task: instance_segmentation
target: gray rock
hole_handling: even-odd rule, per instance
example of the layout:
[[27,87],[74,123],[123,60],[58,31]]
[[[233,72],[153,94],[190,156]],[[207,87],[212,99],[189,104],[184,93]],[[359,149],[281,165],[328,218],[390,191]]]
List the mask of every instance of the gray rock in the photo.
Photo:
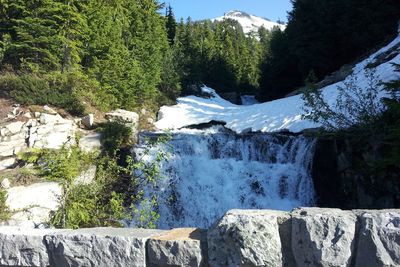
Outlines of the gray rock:
[[7,190],[7,198],[6,203],[7,205],[13,213],[11,219],[18,225],[22,222],[30,221],[37,224],[47,222],[49,219],[51,212],[56,210],[60,204],[59,200],[62,194],[62,187],[59,183],[53,182],[46,182],[42,183],[39,183],[23,186],[12,187]]
[[73,184],[76,185],[87,185],[93,182],[96,176],[96,173],[97,169],[96,165],[92,165],[88,167],[88,169],[82,172],[81,173],[74,181]]
[[356,229],[356,216],[350,211],[344,211],[336,209],[306,208],[303,208],[292,211],[292,249],[297,266],[350,266],[354,247],[354,241]]
[[141,267],[146,266],[146,242],[150,237],[164,233],[163,231],[157,230],[136,229],[128,228],[123,229],[109,228],[94,228],[90,229],[86,229],[62,231],[54,235],[49,235],[45,237],[46,242],[48,246],[51,262],[55,266],[59,267],[74,266],[90,266],[103,267],[116,266],[127,267],[125,266]]
[[11,135],[18,133],[21,131],[24,124],[24,122],[18,121],[16,122],[14,122],[7,125],[5,127],[10,134]]
[[83,136],[79,139],[79,146],[83,151],[90,152],[101,149],[101,134],[99,133],[94,133],[86,134],[82,133]]
[[356,262],[355,266],[359,267],[370,266],[368,267],[393,266],[400,266],[400,210],[383,210],[381,211],[365,211],[359,218],[360,224]]
[[44,108],[43,109],[47,114],[56,115],[57,113],[55,110],[46,105],[42,107]]
[[88,128],[92,127],[94,123],[94,115],[92,114],[88,114],[87,116],[83,117],[81,121],[82,125],[83,125]]
[[181,229],[174,229],[160,236],[151,238],[149,239],[147,247],[148,257],[148,265],[156,267],[165,267],[170,266],[176,267],[180,266],[185,267],[185,266],[194,267],[206,266],[206,256],[207,246],[206,242],[207,237],[206,232],[207,231],[193,228],[185,228]]
[[137,124],[139,120],[139,116],[138,114],[134,112],[121,109],[118,109],[108,113],[107,112],[105,116],[107,120],[112,121],[118,121],[124,123],[129,123],[129,124],[133,123]]
[[1,181],[0,186],[5,189],[9,189],[11,185],[11,184],[8,178],[5,178]]
[[136,141],[138,132],[139,122],[139,116],[138,114],[134,112],[121,109],[116,110],[109,113],[106,113],[105,117],[108,121],[113,122],[119,122],[124,124],[131,129],[132,133],[132,139]]
[[49,266],[49,259],[46,246],[44,242],[44,236],[53,230],[40,230],[26,229],[15,227],[0,227],[0,266],[24,266],[42,267]]
[[282,251],[282,246],[279,229],[281,224],[282,225],[290,219],[290,215],[285,212],[266,210],[231,210],[222,217],[223,218],[208,230],[208,252],[209,262],[211,266],[282,266],[284,262]]
[[14,157],[10,158],[2,159],[0,161],[0,171],[3,170],[7,169],[13,166],[16,162],[16,158]]

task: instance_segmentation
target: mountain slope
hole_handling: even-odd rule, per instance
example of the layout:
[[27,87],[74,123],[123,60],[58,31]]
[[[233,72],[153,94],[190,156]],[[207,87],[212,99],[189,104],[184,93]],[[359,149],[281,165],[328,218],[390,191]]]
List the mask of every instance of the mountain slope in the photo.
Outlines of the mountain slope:
[[[179,98],[177,105],[168,107],[166,106],[161,107],[159,114],[159,120],[156,124],[158,129],[179,129],[186,126],[212,122],[210,121],[226,122],[225,127],[239,133],[250,131],[272,132],[287,131],[297,133],[307,129],[319,127],[322,126],[302,118],[304,103],[300,95],[285,98],[269,102],[247,106],[241,106],[235,105],[223,99],[216,94],[214,90],[207,88],[203,88],[212,96],[209,98],[202,98],[194,96],[190,96]],[[373,68],[381,81],[387,82],[397,77],[393,63],[400,64],[400,54],[395,53],[393,58],[389,57],[385,63],[378,60],[383,56],[387,57],[387,52],[400,47],[400,34],[396,39],[386,46],[356,65],[353,69],[353,74],[356,76],[359,86],[367,88],[368,84],[368,76],[365,72],[365,68],[372,64],[377,66]],[[332,108],[338,96],[338,86],[343,87],[345,82],[349,82],[353,78],[350,76],[343,81],[322,88],[324,98]],[[377,100],[385,96],[385,92],[381,92]]]
[[241,11],[230,11],[223,16],[212,19],[212,21],[221,21],[225,19],[230,19],[235,20],[239,22],[243,28],[243,29],[246,34],[251,32],[258,31],[258,29],[262,27],[262,26],[268,30],[270,30],[275,27],[279,27],[281,30],[285,29],[286,25],[277,23],[264,18],[259,17],[252,15],[246,13]]

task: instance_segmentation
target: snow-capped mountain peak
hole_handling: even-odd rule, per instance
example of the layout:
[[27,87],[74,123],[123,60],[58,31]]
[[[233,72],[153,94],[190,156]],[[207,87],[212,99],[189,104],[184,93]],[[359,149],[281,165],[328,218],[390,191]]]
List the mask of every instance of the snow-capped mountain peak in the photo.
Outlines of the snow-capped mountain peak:
[[224,16],[221,16],[211,20],[214,21],[221,21],[225,19],[230,19],[238,21],[241,25],[245,33],[256,32],[259,28],[263,27],[269,30],[273,29],[274,27],[278,27],[283,30],[284,28],[285,30],[286,25],[271,21],[271,20],[255,16],[242,11],[235,10],[227,12]]

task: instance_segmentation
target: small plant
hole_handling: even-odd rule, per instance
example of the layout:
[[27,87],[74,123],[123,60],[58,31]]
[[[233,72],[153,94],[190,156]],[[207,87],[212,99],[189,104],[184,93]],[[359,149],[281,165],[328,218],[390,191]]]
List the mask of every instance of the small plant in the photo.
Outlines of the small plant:
[[0,221],[5,221],[9,219],[11,214],[8,207],[7,207],[6,203],[7,197],[7,193],[5,189],[1,188],[0,189]]
[[338,86],[338,95],[335,102],[331,104],[324,97],[323,93],[313,85],[313,75],[311,74],[307,82],[307,88],[303,93],[302,98],[305,102],[303,119],[304,118],[320,124],[328,131],[340,131],[348,129],[355,126],[359,128],[367,128],[377,120],[384,109],[382,102],[377,100],[382,87],[382,83],[371,69],[365,69],[366,84],[361,85],[356,75],[351,75],[349,79],[344,82],[343,86]]

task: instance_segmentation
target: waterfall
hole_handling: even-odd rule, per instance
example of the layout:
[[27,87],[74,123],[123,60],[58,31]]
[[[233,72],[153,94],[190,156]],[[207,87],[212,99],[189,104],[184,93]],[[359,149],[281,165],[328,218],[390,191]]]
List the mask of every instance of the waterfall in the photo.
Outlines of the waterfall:
[[[300,206],[312,206],[314,202],[314,192],[311,171],[315,140],[307,137],[276,134],[254,133],[239,135],[229,131],[216,127],[203,131],[197,130],[174,133],[168,144],[159,144],[150,148],[150,154],[143,158],[147,161],[154,160],[156,151],[171,149],[169,158],[160,163],[161,175],[155,188],[145,190],[147,195],[157,195],[160,218],[157,226],[162,229],[177,227],[208,227],[230,209],[267,209],[288,210]],[[145,139],[145,134],[140,137],[139,145],[134,148],[134,154],[143,156],[143,151],[149,150],[149,144]]]

